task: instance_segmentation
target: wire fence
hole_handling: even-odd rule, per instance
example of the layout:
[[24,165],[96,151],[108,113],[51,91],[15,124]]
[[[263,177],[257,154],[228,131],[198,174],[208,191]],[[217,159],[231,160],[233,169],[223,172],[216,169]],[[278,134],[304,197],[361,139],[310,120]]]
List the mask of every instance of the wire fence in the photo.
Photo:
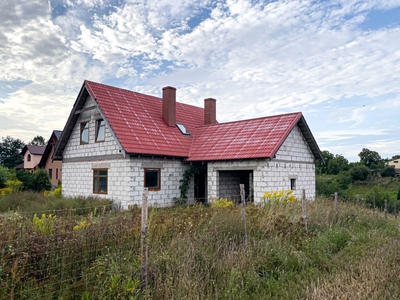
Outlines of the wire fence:
[[[80,209],[66,209],[46,212],[42,214],[35,212],[18,213],[14,212],[0,214],[0,299],[80,299],[87,295],[86,299],[112,299],[111,295],[106,293],[111,290],[114,280],[126,283],[125,290],[137,288],[143,280],[140,270],[140,257],[143,257],[143,242],[142,211],[139,207],[128,211],[120,211],[103,206]],[[232,195],[226,198],[235,203],[242,203],[242,220],[246,222],[246,203],[248,199],[243,193],[238,195]],[[307,211],[307,202],[303,191],[301,215],[306,229],[308,220]],[[374,211],[378,210],[373,201],[371,206],[362,199],[358,197],[353,200],[358,208],[369,207]],[[336,193],[333,206],[326,210],[333,209],[338,213],[341,205]],[[389,208],[386,200],[383,212],[388,213]],[[396,200],[392,209],[397,218]],[[115,278],[116,274],[125,274],[126,278],[119,277]],[[207,199],[192,199],[194,203],[200,200],[207,201]],[[245,239],[247,244],[247,230],[245,225]]]
[[84,292],[95,293],[102,288],[98,283],[107,277],[107,273],[110,268],[122,269],[126,266],[127,254],[137,257],[140,250],[140,210],[127,213],[116,211],[107,211],[103,208],[95,208],[92,212],[83,217],[78,210],[62,210],[40,215],[29,213],[7,213],[0,216],[0,299],[72,299],[81,298]]

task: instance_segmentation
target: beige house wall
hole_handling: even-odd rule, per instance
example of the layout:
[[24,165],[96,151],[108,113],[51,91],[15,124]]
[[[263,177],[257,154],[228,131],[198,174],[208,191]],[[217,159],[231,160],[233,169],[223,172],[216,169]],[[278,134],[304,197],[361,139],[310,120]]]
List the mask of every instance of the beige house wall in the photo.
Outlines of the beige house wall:
[[46,161],[45,165],[45,169],[49,175],[52,186],[57,186],[58,184],[58,180],[62,180],[62,161],[52,161],[53,151],[54,153],[54,147],[53,147]]
[[[29,150],[28,149],[25,153],[24,158],[24,169],[26,169],[33,170],[36,165],[40,162],[42,155],[37,155],[31,154]],[[31,155],[31,159],[29,162],[28,159],[28,155]]]

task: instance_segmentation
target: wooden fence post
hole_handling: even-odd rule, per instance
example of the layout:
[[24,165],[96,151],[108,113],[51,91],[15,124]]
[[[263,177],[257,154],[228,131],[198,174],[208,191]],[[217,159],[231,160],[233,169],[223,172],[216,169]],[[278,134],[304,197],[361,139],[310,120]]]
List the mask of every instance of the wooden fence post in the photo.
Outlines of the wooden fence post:
[[244,222],[244,227],[245,233],[244,240],[246,246],[247,244],[247,234],[246,217],[246,206],[245,193],[244,184],[240,184],[240,192],[242,208],[242,219]]
[[384,203],[384,209],[385,217],[387,220],[387,211],[388,213],[387,205],[387,201],[385,198]]
[[148,245],[147,241],[148,225],[148,189],[144,187],[143,191],[142,200],[142,216],[141,239],[141,279],[142,283],[141,284],[141,288],[144,289],[147,287],[148,283]]
[[338,195],[336,191],[334,194],[334,201],[335,205],[334,203],[335,209],[335,214],[338,214]]
[[359,212],[360,207],[359,206],[359,196],[357,193],[356,198],[356,203],[357,211]]
[[303,189],[302,192],[302,196],[301,200],[302,206],[302,215],[304,222],[306,231],[308,230],[307,225],[307,215],[306,200],[306,196],[305,189]]
[[373,194],[372,198],[373,206],[373,215],[375,215],[375,197]]

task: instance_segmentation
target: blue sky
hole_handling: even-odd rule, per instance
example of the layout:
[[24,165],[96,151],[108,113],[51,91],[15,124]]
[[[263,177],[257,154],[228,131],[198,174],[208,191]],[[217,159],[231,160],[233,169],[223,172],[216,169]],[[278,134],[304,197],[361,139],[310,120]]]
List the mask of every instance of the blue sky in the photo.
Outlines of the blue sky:
[[333,0],[329,1],[295,0],[262,1],[250,0],[160,0],[156,1],[94,0],[2,0],[0,6],[0,137],[9,135],[27,142],[38,134],[48,139],[53,129],[62,130],[84,79],[86,79],[157,96],[161,96],[161,87],[169,85],[177,87],[178,101],[203,107],[203,99],[212,97],[217,99],[217,119],[221,122],[245,119],[275,114],[302,111],[321,149],[346,156],[350,161],[358,161],[358,154],[364,147],[377,151],[386,159],[400,153],[400,0]]

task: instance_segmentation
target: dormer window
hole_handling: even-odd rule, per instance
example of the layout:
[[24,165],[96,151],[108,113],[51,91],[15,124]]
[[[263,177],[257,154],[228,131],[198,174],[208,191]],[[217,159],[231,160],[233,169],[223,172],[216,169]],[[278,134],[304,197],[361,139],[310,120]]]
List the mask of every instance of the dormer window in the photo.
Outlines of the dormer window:
[[184,125],[180,123],[176,123],[176,125],[179,129],[183,135],[187,135],[190,136],[190,133]]

